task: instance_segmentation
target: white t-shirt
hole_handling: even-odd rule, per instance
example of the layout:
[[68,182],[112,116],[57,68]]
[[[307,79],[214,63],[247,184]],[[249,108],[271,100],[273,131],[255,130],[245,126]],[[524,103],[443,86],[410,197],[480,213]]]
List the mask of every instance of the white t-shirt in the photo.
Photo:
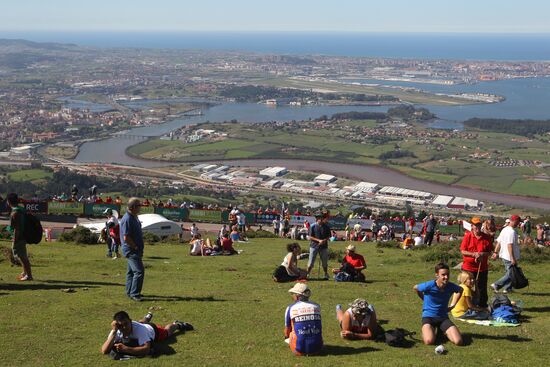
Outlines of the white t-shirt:
[[190,229],[190,234],[191,236],[195,236],[199,231],[198,232],[198,227],[196,226],[191,226]]
[[415,246],[419,246],[422,245],[423,239],[422,241],[422,237],[418,236],[417,235],[414,239],[414,244]]
[[193,240],[192,246],[191,253],[195,255],[201,254],[201,249],[203,242],[203,241],[198,239],[194,241]]
[[[137,340],[138,346],[142,346],[148,342],[153,342],[155,337],[155,332],[152,326],[147,324],[142,324],[138,322],[132,320],[132,333],[127,337],[131,340],[132,339]],[[115,337],[115,343],[120,343],[123,339],[123,335],[121,331],[117,330]]]
[[518,235],[516,231],[510,226],[505,226],[507,227],[503,228],[497,240],[500,245],[499,257],[504,260],[511,261],[511,257],[508,248],[508,244],[512,243],[512,249],[515,260],[520,260],[520,252],[518,240]]

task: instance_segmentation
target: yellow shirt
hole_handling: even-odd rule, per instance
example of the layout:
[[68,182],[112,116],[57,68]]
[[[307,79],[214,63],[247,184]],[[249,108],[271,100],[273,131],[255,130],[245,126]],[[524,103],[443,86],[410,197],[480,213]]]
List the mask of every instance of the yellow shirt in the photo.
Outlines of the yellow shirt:
[[466,300],[466,297],[472,297],[472,289],[463,284],[459,285],[463,288],[463,292],[461,297],[454,308],[453,308],[451,312],[454,317],[459,317],[466,313],[468,309],[468,304]]

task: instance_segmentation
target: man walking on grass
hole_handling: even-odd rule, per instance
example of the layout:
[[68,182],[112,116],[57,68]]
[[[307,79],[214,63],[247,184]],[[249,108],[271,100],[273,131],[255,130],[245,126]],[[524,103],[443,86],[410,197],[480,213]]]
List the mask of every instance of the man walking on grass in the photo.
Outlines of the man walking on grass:
[[19,199],[16,193],[9,193],[6,199],[8,205],[11,209],[10,220],[10,226],[13,232],[12,251],[14,258],[19,260],[22,264],[23,272],[16,278],[21,281],[29,281],[33,280],[31,266],[27,253],[27,242],[25,238],[25,212],[23,208],[19,206]]
[[142,260],[144,248],[144,244],[141,224],[138,218],[141,206],[141,203],[138,198],[133,197],[128,200],[128,210],[120,222],[120,238],[122,245],[122,251],[128,262],[126,278],[126,293],[133,301],[142,301],[142,297],[141,292],[144,279],[144,266]]
[[521,218],[517,215],[511,215],[509,225],[503,228],[497,240],[497,244],[493,253],[492,258],[495,259],[499,256],[502,260],[505,268],[505,275],[490,286],[496,292],[500,290],[504,293],[512,291],[512,277],[511,279],[512,266],[516,266],[520,256],[520,252],[518,236],[516,229],[521,221]]

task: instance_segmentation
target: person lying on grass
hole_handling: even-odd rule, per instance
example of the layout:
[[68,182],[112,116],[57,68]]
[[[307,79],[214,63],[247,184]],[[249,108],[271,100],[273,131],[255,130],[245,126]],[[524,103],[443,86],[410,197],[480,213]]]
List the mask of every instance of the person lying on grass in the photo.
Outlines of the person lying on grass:
[[376,336],[384,332],[378,324],[376,313],[373,306],[368,304],[368,302],[364,299],[359,298],[349,305],[350,307],[345,311],[342,310],[342,306],[340,304],[336,305],[336,309],[337,319],[340,325],[341,330],[340,334],[342,338],[353,340],[368,340],[376,338]]
[[452,303],[449,307],[449,301],[454,292],[462,295],[463,289],[457,285],[449,281],[449,275],[450,273],[448,265],[444,263],[438,263],[435,267],[435,275],[436,279],[423,283],[415,285],[413,288],[419,297],[423,300],[422,323],[422,332],[423,342],[427,345],[431,345],[435,344],[436,338],[436,330],[438,329],[445,334],[450,341],[456,345],[463,345],[462,337],[458,329],[449,319],[448,314],[457,304]]
[[131,320],[127,312],[123,311],[119,311],[114,315],[111,324],[111,330],[107,338],[101,348],[101,353],[106,354],[112,353],[114,359],[119,359],[124,356],[129,356],[142,357],[150,354],[153,342],[162,342],[178,331],[181,333],[195,329],[191,324],[177,320],[163,327],[149,322],[152,315],[147,319],[143,319],[138,322]]

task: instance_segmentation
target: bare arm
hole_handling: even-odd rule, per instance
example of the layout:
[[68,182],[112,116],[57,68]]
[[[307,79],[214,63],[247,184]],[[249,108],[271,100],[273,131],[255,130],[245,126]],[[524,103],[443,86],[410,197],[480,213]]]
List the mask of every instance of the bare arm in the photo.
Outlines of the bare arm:
[[463,291],[462,287],[456,294],[458,294],[458,298],[457,298],[455,303],[454,298],[453,296],[453,302],[450,303],[452,304],[448,306],[448,312],[450,312],[456,305],[456,304],[462,295]]
[[423,292],[420,292],[417,287],[419,285],[415,285],[413,288],[416,293],[417,293],[418,297],[422,300],[424,300],[424,296]]
[[118,352],[131,355],[138,356],[145,356],[149,354],[151,346],[151,342],[146,342],[144,345],[136,347],[128,347],[121,343],[114,344],[114,346]]
[[111,350],[114,344],[116,333],[116,323],[114,320],[111,324],[112,329],[107,338],[103,344],[101,348],[101,353],[106,354],[108,354]]

